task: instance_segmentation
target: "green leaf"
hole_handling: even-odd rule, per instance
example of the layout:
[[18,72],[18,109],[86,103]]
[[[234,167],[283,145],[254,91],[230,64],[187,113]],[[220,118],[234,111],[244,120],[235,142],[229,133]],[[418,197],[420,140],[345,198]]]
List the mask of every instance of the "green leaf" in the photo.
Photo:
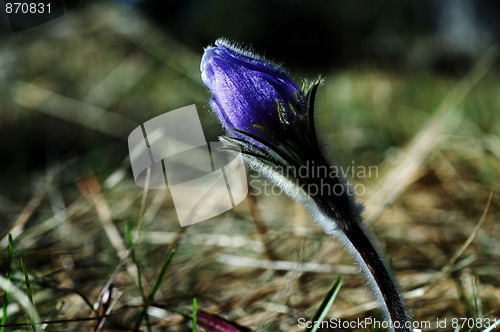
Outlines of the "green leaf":
[[[27,295],[29,300],[32,305],[35,303],[33,301],[32,290],[29,275],[26,266],[22,257],[20,259],[21,265],[25,279]],[[31,319],[30,318],[32,332],[36,332],[37,331],[36,322]]]
[[[13,248],[13,240],[11,235],[9,232],[8,237],[7,259],[6,270],[6,278],[10,283],[11,277],[12,266]],[[5,330],[5,326],[7,318],[7,311],[9,295],[8,290],[5,290],[3,302],[2,307],[2,316],[1,323],[0,332],[4,332]]]
[[305,332],[316,332],[318,328],[318,324],[315,323],[323,321],[335,299],[339,291],[343,281],[343,277],[339,277],[333,286],[325,297],[319,308],[311,320],[313,322],[312,326],[306,329]]
[[160,286],[167,269],[175,253],[175,250],[172,250],[164,262],[157,277],[149,294],[146,299],[144,307],[137,319],[134,331],[139,331],[140,323],[141,325],[142,320],[146,314],[147,309],[150,303],[153,301],[154,297]]
[[138,286],[143,302],[145,302],[146,301],[146,297],[144,291],[142,283],[142,278],[141,269],[139,264],[137,258],[135,250],[135,246],[133,242],[133,238],[129,227],[126,223],[125,228],[125,235],[127,242],[128,245],[131,249],[131,255],[130,253],[133,262],[136,267],[137,271],[138,282]]
[[197,332],[197,314],[198,308],[197,299],[195,298],[193,298],[193,304],[192,321],[192,332]]
[[283,105],[281,103],[278,99],[276,99],[277,109],[280,122],[283,126],[284,127],[285,127],[290,124],[289,123],[288,120],[287,120],[283,109]]
[[[147,301],[142,282],[142,274],[140,266],[136,255],[135,248],[135,244],[133,243],[133,239],[131,229],[126,223],[124,228],[125,232],[125,236],[127,244],[130,248],[130,255],[133,262],[136,268],[137,272],[137,276],[138,288],[144,305],[147,305]],[[141,323],[144,315],[138,315],[137,321],[136,323],[138,327]],[[151,325],[147,316],[146,317],[146,323],[148,331],[152,331]]]
[[165,273],[175,253],[175,250],[172,250],[163,264],[157,277],[154,284],[152,289],[147,299],[148,303],[152,301],[156,293],[160,286]]

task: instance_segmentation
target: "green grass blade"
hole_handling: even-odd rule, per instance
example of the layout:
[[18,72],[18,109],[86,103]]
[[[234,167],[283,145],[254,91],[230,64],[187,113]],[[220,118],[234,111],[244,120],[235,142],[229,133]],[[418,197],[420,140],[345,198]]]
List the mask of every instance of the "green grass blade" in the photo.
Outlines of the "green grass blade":
[[160,286],[165,273],[175,253],[175,250],[172,250],[162,266],[153,286],[153,287],[147,299],[148,303],[152,301],[156,293]]
[[[21,265],[25,279],[26,289],[28,298],[31,304],[34,305],[31,285],[28,272],[26,266],[22,257],[20,259]],[[31,324],[31,328],[33,332],[37,332],[36,322],[31,319],[30,318]]]
[[311,320],[313,323],[310,327],[305,330],[305,332],[316,332],[318,328],[318,324],[315,322],[321,322],[325,318],[339,291],[343,281],[343,277],[339,277],[333,286],[325,297],[319,308]]
[[[11,298],[19,304],[21,308],[23,308],[28,315],[32,324],[36,324],[36,322],[41,321],[39,316],[36,310],[28,296],[18,289],[15,285],[11,283],[12,272],[13,252],[13,241],[11,236],[9,233],[8,239],[7,258],[6,275],[5,279],[1,274],[0,277],[0,289],[3,289],[5,291],[4,295],[4,299],[7,298],[7,299]],[[7,301],[4,301],[2,308],[3,313],[2,318],[2,327],[0,327],[1,332],[5,331],[5,327],[7,316]]]
[[138,287],[143,301],[144,303],[146,300],[146,298],[142,283],[141,269],[137,259],[135,250],[135,246],[133,242],[131,231],[128,225],[125,225],[125,235],[128,246],[131,248],[131,257],[134,264],[137,270],[138,283]]
[[[10,283],[12,267],[13,247],[13,240],[11,235],[9,232],[8,239],[8,247],[6,270],[6,278],[9,283]],[[0,332],[4,332],[5,330],[4,324],[5,325],[6,324],[7,316],[7,310],[9,297],[9,293],[7,289],[6,288],[4,295],[3,303],[2,308],[2,316],[1,323]]]
[[[132,261],[136,268],[137,272],[137,276],[138,288],[144,305],[147,306],[147,300],[146,296],[142,282],[142,274],[140,266],[136,255],[135,246],[130,228],[126,223],[125,228],[125,237],[128,245],[130,249],[130,254]],[[152,331],[152,329],[148,316],[146,316],[146,325],[148,331]],[[144,316],[142,313],[138,318],[137,322],[137,326],[139,326]]]
[[172,250],[168,256],[163,264],[157,277],[150,292],[150,293],[146,299],[146,302],[143,309],[139,315],[137,319],[135,327],[133,331],[138,331],[143,319],[145,316],[149,303],[153,301],[155,295],[161,284],[164,275],[175,253],[175,250]]
[[27,294],[28,297],[31,303],[33,304],[33,299],[31,286],[28,272],[24,261],[22,257],[20,259],[21,265],[25,279]]
[[197,299],[195,298],[193,298],[193,304],[192,321],[192,332],[197,332],[197,314],[198,308]]

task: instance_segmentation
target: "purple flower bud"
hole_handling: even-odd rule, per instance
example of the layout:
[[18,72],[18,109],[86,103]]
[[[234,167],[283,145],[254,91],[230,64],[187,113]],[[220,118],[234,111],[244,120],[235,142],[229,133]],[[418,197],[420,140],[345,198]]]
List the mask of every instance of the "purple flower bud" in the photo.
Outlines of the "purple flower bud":
[[212,93],[213,97],[211,105],[222,124],[230,134],[241,138],[242,134],[234,129],[251,134],[271,143],[276,142],[276,138],[280,136],[287,127],[293,126],[306,111],[304,93],[292,79],[278,66],[260,57],[232,46],[227,41],[219,39],[215,42],[215,47],[206,48],[200,65],[202,80]]

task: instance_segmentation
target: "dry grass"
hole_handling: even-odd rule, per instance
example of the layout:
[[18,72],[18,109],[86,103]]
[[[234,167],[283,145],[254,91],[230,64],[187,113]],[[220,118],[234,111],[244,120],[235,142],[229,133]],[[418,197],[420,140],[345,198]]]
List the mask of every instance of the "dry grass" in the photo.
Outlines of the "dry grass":
[[[180,229],[169,191],[143,191],[134,184],[128,162],[126,138],[135,126],[161,113],[195,102],[210,137],[218,133],[204,103],[208,95],[197,72],[201,53],[188,50],[134,13],[94,6],[38,29],[17,34],[3,40],[0,51],[2,126],[17,134],[15,146],[36,157],[3,156],[2,167],[6,167],[0,198],[2,268],[6,268],[9,232],[13,239],[12,279],[20,291],[27,292],[19,258],[23,257],[30,275],[34,305],[46,331],[130,331],[143,307],[141,286],[147,295],[171,249],[177,250],[147,316],[153,331],[189,331],[191,322],[180,313],[191,311],[193,297],[198,299],[199,309],[258,331],[300,331],[297,320],[311,317],[338,276],[344,276],[344,283],[328,317],[352,320],[378,315],[371,295],[339,244],[313,225],[303,208],[282,195],[260,196],[244,201],[233,211],[204,222]],[[464,78],[450,78],[423,72],[391,73],[370,68],[354,69],[329,74],[318,101],[320,127],[326,148],[333,148],[346,165],[377,165],[378,177],[354,179],[368,188],[359,198],[366,203],[366,219],[392,264],[415,320],[433,322],[432,331],[451,331],[451,318],[479,317],[500,318],[500,246],[498,185],[500,178],[499,78],[494,65],[497,55],[492,48]],[[7,330],[27,330],[31,329],[22,306],[11,298],[8,304]],[[65,154],[58,156],[40,155],[37,149],[54,143]],[[124,225],[131,227],[137,266],[132,260]],[[437,329],[435,320],[448,318],[446,329]],[[111,301],[101,300],[112,289]]]

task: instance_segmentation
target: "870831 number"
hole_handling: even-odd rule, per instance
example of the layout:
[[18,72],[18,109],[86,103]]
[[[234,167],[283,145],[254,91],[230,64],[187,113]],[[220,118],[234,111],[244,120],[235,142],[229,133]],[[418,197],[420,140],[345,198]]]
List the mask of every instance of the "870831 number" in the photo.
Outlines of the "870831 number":
[[495,319],[485,318],[453,318],[452,321],[452,326],[455,330],[460,329],[466,329],[468,330],[474,328],[487,328],[493,325],[497,326],[499,322],[495,317]]
[[49,13],[50,15],[51,9],[51,3],[26,3],[17,2],[13,3],[5,3],[5,10],[7,14],[38,14]]

